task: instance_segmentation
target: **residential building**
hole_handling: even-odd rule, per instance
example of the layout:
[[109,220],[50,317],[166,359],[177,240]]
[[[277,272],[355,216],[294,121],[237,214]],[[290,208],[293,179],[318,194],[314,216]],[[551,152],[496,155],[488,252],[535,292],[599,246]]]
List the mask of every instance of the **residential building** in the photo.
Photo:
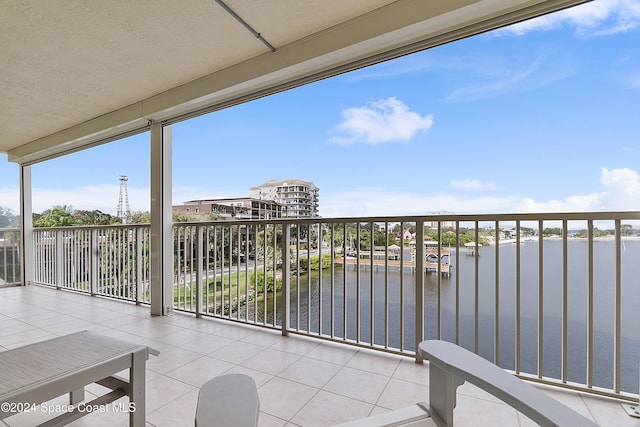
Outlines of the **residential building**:
[[203,199],[193,200],[185,202],[181,205],[173,205],[173,211],[185,214],[193,217],[205,219],[211,218],[211,214],[219,214],[222,219],[236,220],[257,219],[270,219],[282,217],[282,205],[272,200],[260,200],[252,198],[218,198],[214,199]]
[[[437,221],[427,221],[424,225],[432,229],[437,229],[439,222],[441,229],[450,230],[455,228],[455,222],[451,221],[443,221],[445,222]],[[431,212],[426,215],[439,215],[444,216],[453,214],[447,211],[440,211],[438,212]]]
[[318,217],[319,197],[319,189],[311,182],[303,181],[299,179],[293,179],[284,181],[270,180],[259,186],[250,189],[250,196],[261,200],[272,200],[284,205],[283,217],[294,218]]

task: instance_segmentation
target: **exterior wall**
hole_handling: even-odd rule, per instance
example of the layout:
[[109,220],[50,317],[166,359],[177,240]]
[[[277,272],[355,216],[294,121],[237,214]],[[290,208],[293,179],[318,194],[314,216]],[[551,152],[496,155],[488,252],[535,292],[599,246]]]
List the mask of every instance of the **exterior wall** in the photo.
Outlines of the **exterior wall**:
[[250,189],[250,194],[252,198],[263,200],[273,200],[284,206],[283,216],[294,218],[318,217],[319,197],[319,189],[311,182],[294,179],[285,181],[269,181],[259,186]]
[[221,215],[222,219],[235,220],[258,219],[269,219],[282,217],[282,206],[275,202],[267,200],[258,200],[250,198],[231,198],[227,199],[206,199],[189,201],[182,204],[173,206],[173,211],[194,217],[200,219],[208,219],[213,212]]

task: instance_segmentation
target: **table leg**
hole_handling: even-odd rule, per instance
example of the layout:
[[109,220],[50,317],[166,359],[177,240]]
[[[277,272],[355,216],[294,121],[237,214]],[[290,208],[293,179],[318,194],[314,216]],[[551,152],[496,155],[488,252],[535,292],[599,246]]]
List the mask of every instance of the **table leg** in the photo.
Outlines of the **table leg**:
[[82,388],[72,391],[69,394],[69,400],[71,405],[75,405],[79,403],[84,400],[85,397],[84,388],[83,386]]
[[146,378],[145,365],[147,357],[146,349],[132,353],[132,359],[129,382],[130,382],[130,410],[129,415],[131,427],[145,427],[146,406],[145,396]]

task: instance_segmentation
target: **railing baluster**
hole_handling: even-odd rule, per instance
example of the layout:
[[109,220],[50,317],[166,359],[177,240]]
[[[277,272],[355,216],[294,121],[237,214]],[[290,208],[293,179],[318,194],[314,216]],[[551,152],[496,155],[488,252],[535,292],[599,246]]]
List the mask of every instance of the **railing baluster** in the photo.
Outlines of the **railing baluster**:
[[90,258],[90,289],[91,295],[96,295],[98,290],[97,291],[98,275],[98,257],[99,253],[98,244],[98,229],[92,229],[90,237],[90,248],[89,252]]
[[441,246],[442,238],[442,221],[438,220],[437,223],[437,239],[438,243],[437,252],[437,266],[436,270],[437,276],[437,320],[436,331],[437,339],[442,339],[442,253]]
[[[384,225],[385,241],[385,248],[384,252],[385,260],[384,273],[385,271],[384,282],[384,347],[389,349],[389,261],[389,222],[385,221]],[[400,271],[402,274],[402,265]]]
[[290,316],[290,246],[289,244],[291,239],[290,224],[283,224],[282,260],[282,291],[283,295],[282,314],[282,335],[287,336],[289,332]]
[[621,260],[622,256],[621,251],[622,247],[621,226],[621,221],[617,218],[615,221],[615,287],[614,326],[614,355],[613,378],[613,387],[615,393],[619,393],[621,389],[620,378],[621,340],[621,304],[622,282]]
[[[336,257],[335,238],[335,223],[331,223],[330,238],[330,256],[331,262],[330,266],[331,270],[330,291],[330,336],[332,339],[335,338],[335,323],[334,319],[335,313],[335,288],[334,283],[335,277],[335,261]],[[343,264],[345,267],[347,266]]]
[[496,240],[495,249],[495,282],[494,311],[494,364],[499,365],[500,359],[499,349],[500,347],[500,234],[499,221],[495,221]]
[[475,327],[474,336],[474,352],[477,353],[479,352],[479,223],[476,219],[475,224],[475,231],[474,266],[475,271],[474,278],[474,299],[474,329]]
[[356,264],[357,264],[356,275],[356,319],[355,317],[356,325],[356,342],[360,344],[361,324],[360,305],[361,301],[360,288],[360,270],[361,248],[361,224],[362,223],[358,222],[356,232],[356,243],[357,241],[356,252],[357,259]]
[[[263,284],[263,296],[264,294],[263,303],[263,324],[266,325],[267,323],[267,298],[268,294],[267,265],[267,224],[264,224],[263,231]],[[274,288],[275,286],[275,276],[274,278]]]
[[374,343],[374,277],[375,263],[374,242],[374,238],[375,232],[374,227],[377,225],[373,222],[370,222],[369,227],[370,225],[370,275],[369,279],[370,283],[369,292],[369,332],[370,330],[369,342],[372,346]]
[[543,363],[544,329],[543,331],[544,319],[543,317],[544,313],[544,256],[543,221],[541,218],[538,222],[538,231],[539,235],[538,246],[538,353],[537,374],[538,378],[543,378]]
[[[404,289],[404,237],[401,238],[400,265],[400,281],[399,279],[400,295],[399,294],[400,302],[399,304],[400,308],[399,313],[400,321],[400,334],[399,349],[404,352],[405,348],[405,342],[404,337],[405,333],[404,310],[405,312]],[[401,229],[404,234],[405,228],[405,223],[401,221]]]
[[[254,261],[253,265],[254,277],[254,323],[258,323],[258,270],[258,243],[259,227],[257,223],[254,227]],[[267,297],[263,292],[263,300]]]
[[300,263],[301,251],[300,246],[301,232],[300,234],[301,224],[297,222],[296,229],[296,330],[302,330],[300,320],[301,305],[300,290],[301,283],[300,274],[301,265]]
[[594,346],[593,325],[594,274],[594,250],[593,246],[594,240],[594,233],[593,220],[588,220],[588,285],[587,330],[587,387],[592,389],[593,383],[593,350]]
[[561,354],[562,356],[561,369],[561,381],[566,384],[568,377],[568,229],[568,223],[565,218],[562,222],[562,260],[563,264],[562,271],[562,344]]
[[424,221],[419,219],[416,223],[416,236],[415,261],[415,329],[414,346],[416,363],[423,363],[423,358],[417,350],[419,343],[424,340],[424,281],[425,273],[424,228]]
[[323,237],[322,228],[320,223],[313,225],[315,226],[317,225],[317,234],[319,263],[318,276],[318,335],[321,336],[322,335],[323,315],[322,295],[323,283],[323,259],[322,247]]
[[515,314],[516,329],[515,340],[515,373],[520,375],[521,369],[521,240],[521,223],[518,219],[516,222],[516,261],[515,284],[516,285],[515,300],[516,307]]
[[347,338],[347,245],[347,225],[346,221],[343,225],[343,320],[342,324],[343,326],[342,337],[345,341]]
[[64,263],[64,230],[55,230],[55,256],[55,285],[57,289],[64,287],[64,273],[63,269]]
[[[456,291],[455,292],[455,343],[459,345],[460,343],[460,276],[459,271],[456,271],[455,287]],[[456,247],[455,268],[458,269],[460,265],[460,221],[456,219],[455,224],[455,235]],[[451,265],[449,267],[451,270]]]
[[218,232],[220,227],[216,225],[213,230],[214,235],[213,236],[214,259],[213,262],[213,281],[214,285],[213,302],[213,308],[212,312],[215,316],[219,314],[218,309],[218,259]]
[[307,262],[307,268],[306,272],[307,276],[307,318],[306,329],[307,333],[311,333],[312,330],[311,325],[311,261],[310,249],[311,243],[311,224],[307,223],[306,228],[307,233],[306,234],[307,248],[306,252]]
[[203,294],[203,279],[204,267],[203,252],[204,248],[203,239],[203,227],[199,225],[195,227],[196,236],[196,284],[195,307],[195,313],[196,317],[200,317],[202,312],[203,304],[202,298]]
[[236,320],[240,320],[240,309],[241,293],[240,284],[241,286],[240,279],[240,266],[241,258],[240,260],[241,250],[241,233],[240,226],[238,225],[236,226],[237,238],[237,247],[236,270]]
[[144,283],[145,277],[143,269],[144,263],[144,257],[143,253],[144,243],[144,229],[141,227],[135,227],[135,256],[136,260],[135,265],[135,301],[137,305],[144,301]]
[[277,230],[278,228],[274,223],[273,228],[272,248],[273,258],[273,284],[274,282],[273,288],[272,311],[273,316],[272,323],[273,327],[277,326],[277,252]]
[[[244,265],[245,299],[245,320],[249,322],[249,304],[250,300],[249,285],[249,260],[250,256],[249,241],[249,224],[244,225],[245,234],[244,239],[245,244],[244,247],[245,260]],[[258,296],[255,294],[254,298]]]

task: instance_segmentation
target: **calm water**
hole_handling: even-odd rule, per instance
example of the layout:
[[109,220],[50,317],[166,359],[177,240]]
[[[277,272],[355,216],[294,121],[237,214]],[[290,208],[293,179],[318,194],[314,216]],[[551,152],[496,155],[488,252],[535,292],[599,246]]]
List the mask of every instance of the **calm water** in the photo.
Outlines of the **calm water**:
[[[392,346],[399,349],[403,339],[403,348],[413,350],[415,341],[414,274],[407,269],[401,274],[398,269],[387,272],[362,270],[358,273],[350,266],[346,272],[336,267],[333,288],[334,335],[357,339],[356,314],[360,317],[360,341]],[[475,343],[474,331],[476,296],[475,258],[462,252],[457,266],[454,251],[450,256],[455,268],[450,278],[439,278],[437,274],[425,273],[425,339],[436,338],[438,303],[441,307],[441,337],[455,342],[456,293],[459,298],[460,344],[473,351]],[[597,240],[594,244],[594,386],[613,388],[613,348],[615,273],[615,242]],[[586,241],[573,240],[568,243],[568,380],[586,384],[588,281],[588,246]],[[640,314],[640,241],[625,241],[622,256],[621,385],[623,390],[637,393],[639,380]],[[555,378],[560,378],[562,338],[562,240],[545,240],[543,248],[544,281],[543,292],[543,375]],[[539,254],[537,242],[521,243],[521,372],[537,373],[538,351]],[[291,326],[316,331],[321,322],[323,334],[331,334],[331,301],[330,270],[301,277],[300,289],[293,288],[291,296]],[[515,370],[516,302],[515,244],[499,246],[499,303],[499,366]],[[490,360],[494,360],[494,338],[496,285],[495,246],[480,248],[478,271],[478,305],[479,353]],[[361,304],[358,311],[356,296],[359,288]],[[456,292],[456,276],[461,288]],[[373,335],[370,326],[373,316]],[[389,326],[385,337],[385,323]]]

